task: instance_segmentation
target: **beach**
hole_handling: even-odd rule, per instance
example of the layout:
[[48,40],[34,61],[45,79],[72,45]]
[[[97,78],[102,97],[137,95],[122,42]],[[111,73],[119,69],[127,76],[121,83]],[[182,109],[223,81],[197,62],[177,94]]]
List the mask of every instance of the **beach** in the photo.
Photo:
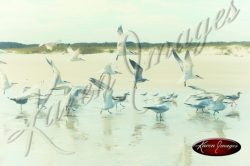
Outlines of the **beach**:
[[[42,54],[2,54],[0,59],[8,64],[0,66],[0,67],[12,82],[19,83],[7,91],[5,95],[0,94],[0,165],[7,166],[23,165],[28,166],[36,165],[65,166],[70,164],[79,165],[125,165],[146,166],[156,165],[197,166],[201,165],[208,166],[222,165],[233,166],[239,164],[249,166],[250,162],[248,158],[250,151],[250,135],[246,134],[250,124],[249,120],[250,74],[250,56],[246,54],[242,56],[214,55],[208,50],[197,56],[192,56],[195,73],[201,75],[203,79],[187,81],[187,85],[193,85],[211,91],[215,91],[226,95],[230,95],[242,92],[241,98],[237,101],[238,105],[234,110],[238,112],[239,116],[231,117],[225,116],[233,110],[229,107],[214,118],[212,115],[202,114],[185,105],[184,102],[189,95],[193,94],[194,90],[184,86],[179,81],[182,74],[180,69],[173,56],[167,57],[162,55],[159,61],[156,54],[151,61],[147,54],[142,54],[141,65],[144,69],[143,76],[150,81],[137,84],[135,103],[141,109],[151,103],[145,103],[145,99],[152,98],[153,94],[166,95],[174,92],[178,95],[177,106],[164,113],[164,121],[160,122],[155,119],[155,113],[150,111],[139,113],[135,110],[132,103],[134,76],[130,71],[126,62],[130,58],[137,61],[138,56],[130,54],[127,58],[121,57],[116,62],[114,54],[108,53],[82,55],[85,61],[70,62],[67,54],[60,53]],[[115,83],[113,89],[115,95],[122,95],[126,92],[131,92],[127,102],[124,102],[125,108],[119,107],[118,111],[112,109],[110,114],[106,112],[99,114],[103,103],[102,96],[97,97],[88,104],[81,107],[74,117],[65,117],[49,126],[46,122],[47,112],[36,120],[36,125],[52,142],[63,150],[55,149],[42,134],[34,132],[29,155],[25,157],[29,135],[25,133],[11,143],[7,143],[9,138],[13,133],[21,128],[25,128],[27,124],[32,118],[36,110],[35,101],[30,101],[22,107],[28,119],[16,118],[20,110],[19,106],[8,98],[20,93],[25,86],[37,86],[42,83],[44,89],[48,89],[53,79],[53,72],[46,61],[46,57],[53,61],[61,73],[61,77],[72,85],[81,85],[86,86],[90,84],[89,77],[99,78],[102,70],[108,63],[112,63],[120,73],[111,78]],[[211,157],[198,154],[192,150],[192,145],[196,142],[205,138],[214,138],[221,137],[235,140],[241,144],[242,148],[239,152],[233,155],[222,157]],[[54,96],[50,102],[53,106],[61,96]],[[146,91],[148,96],[142,96]],[[150,62],[152,67],[147,68]],[[185,57],[182,52],[181,57]]]

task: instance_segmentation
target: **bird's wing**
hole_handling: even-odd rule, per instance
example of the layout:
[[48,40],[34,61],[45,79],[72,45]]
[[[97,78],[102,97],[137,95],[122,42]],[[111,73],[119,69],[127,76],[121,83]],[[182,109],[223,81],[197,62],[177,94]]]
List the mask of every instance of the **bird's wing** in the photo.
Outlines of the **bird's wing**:
[[182,72],[183,72],[184,68],[183,62],[178,55],[175,50],[171,51],[173,52],[174,57],[178,63]]
[[68,52],[71,56],[74,52],[73,49],[69,46],[67,49],[67,54]]
[[143,68],[138,64],[134,61],[130,59],[129,58],[130,64],[131,64],[133,68],[136,72],[135,75],[136,73],[136,78],[138,79],[142,78]]
[[88,80],[100,89],[106,89],[104,88],[108,89],[110,87],[101,81],[94,78],[91,78]]
[[52,60],[51,60],[46,57],[46,60],[49,65],[53,68],[53,64]]
[[118,35],[122,35],[123,33],[123,31],[122,26],[119,26],[117,30]]
[[0,61],[0,64],[8,64],[6,62]]
[[207,91],[203,89],[195,86],[187,86],[192,89],[197,90],[204,92],[205,92]]
[[185,66],[184,66],[187,71],[191,70],[192,72],[193,64],[189,51],[187,49],[185,57]]
[[5,88],[6,87],[10,86],[10,84],[6,75],[2,70],[1,72],[3,80],[3,84]]
[[138,64],[134,61],[130,59],[129,58],[130,63],[134,70],[139,71],[141,71],[142,73],[143,69],[139,64]]

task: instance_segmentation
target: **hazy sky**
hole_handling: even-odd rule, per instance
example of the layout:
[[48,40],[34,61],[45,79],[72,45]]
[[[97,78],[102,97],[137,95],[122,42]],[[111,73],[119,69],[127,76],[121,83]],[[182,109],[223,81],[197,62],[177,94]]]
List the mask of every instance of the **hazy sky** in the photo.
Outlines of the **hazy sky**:
[[[50,42],[60,40],[63,42],[95,42],[116,41],[117,37],[116,31],[118,26],[122,25],[125,32],[128,30],[134,30],[139,36],[141,41],[153,42],[176,41],[179,34],[186,29],[190,28],[194,31],[200,21],[204,20],[209,17],[212,27],[218,11],[224,8],[228,10],[231,0],[139,0],[0,0],[0,41],[13,41],[25,43],[35,43]],[[216,31],[212,31],[208,37],[208,41],[250,41],[250,22],[249,20],[250,12],[249,8],[250,4],[249,0],[234,0],[235,6],[240,9],[240,13],[235,21],[226,25],[221,29]]]

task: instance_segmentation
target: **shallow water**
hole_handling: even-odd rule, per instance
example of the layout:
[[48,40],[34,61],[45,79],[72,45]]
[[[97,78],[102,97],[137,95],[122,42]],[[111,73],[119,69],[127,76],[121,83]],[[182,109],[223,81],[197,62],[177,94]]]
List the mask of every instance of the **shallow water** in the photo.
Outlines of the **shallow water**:
[[[209,166],[221,165],[236,166],[239,162],[243,165],[249,165],[250,139],[248,132],[250,124],[249,118],[250,114],[248,110],[249,106],[250,91],[246,87],[245,83],[238,83],[236,87],[227,88],[208,86],[211,89],[218,89],[218,92],[225,94],[232,94],[239,90],[243,91],[243,95],[238,102],[238,106],[234,110],[239,116],[229,117],[225,116],[233,110],[229,107],[215,116],[211,114],[197,112],[191,108],[184,105],[183,102],[193,91],[180,87],[165,88],[162,86],[158,86],[158,90],[144,88],[138,88],[138,93],[136,93],[136,103],[140,110],[143,106],[153,104],[144,102],[144,99],[150,98],[155,92],[159,92],[159,95],[165,95],[174,92],[178,94],[177,103],[177,107],[172,106],[169,111],[164,114],[164,121],[157,121],[154,112],[148,111],[144,113],[138,112],[133,108],[131,94],[128,99],[128,102],[124,102],[125,108],[118,106],[118,110],[112,109],[112,115],[104,111],[100,114],[102,103],[102,96],[92,100],[89,104],[83,106],[76,112],[75,116],[68,117],[64,116],[59,120],[55,120],[56,109],[53,109],[49,117],[46,110],[38,116],[35,125],[42,132],[35,132],[28,157],[23,157],[27,151],[27,144],[29,140],[29,130],[25,130],[26,132],[17,139],[11,143],[6,143],[13,133],[19,129],[26,128],[28,124],[32,124],[36,110],[36,99],[31,100],[23,107],[25,118],[21,117],[17,119],[17,117],[20,113],[20,107],[5,96],[1,94],[0,101],[0,146],[0,165],[6,166],[13,165],[52,165],[61,165],[62,166],[72,164],[79,165],[143,165],[190,166],[202,165]],[[243,148],[237,153],[229,156],[221,157],[213,157],[203,156],[193,151],[191,146],[200,139],[222,137],[232,139],[238,141]],[[41,63],[38,69],[43,77],[51,77],[49,67]],[[28,83],[31,84],[36,83],[38,79],[34,72],[26,73],[24,68],[23,74],[30,75]],[[14,96],[22,89],[20,85],[8,91],[8,96]],[[10,77],[20,80],[22,78],[16,78],[13,71],[9,71],[11,67],[4,67],[5,71],[10,73]],[[27,61],[28,66],[32,66],[32,62],[43,60],[40,56]],[[56,103],[62,96],[57,96],[59,93],[52,97],[50,105]],[[120,88],[114,93],[119,94],[129,90],[120,84]],[[10,57],[5,57],[10,64],[14,61],[13,57],[19,55],[13,55]],[[46,139],[45,135],[57,146],[62,150],[57,149]],[[47,117],[54,121],[49,127],[46,121]],[[63,66],[63,59],[59,59],[56,63]],[[148,95],[144,97],[139,94],[146,91]],[[72,81],[76,83],[83,79],[78,78]],[[77,69],[81,65],[77,63],[76,68],[70,69],[71,70]],[[92,68],[100,69],[101,67],[92,66]],[[234,73],[241,79],[241,74]],[[62,74],[67,69],[63,68]],[[213,75],[210,72],[206,75]],[[148,73],[148,78],[152,75]],[[227,84],[230,79],[226,79]],[[24,80],[21,84],[25,84]],[[222,84],[222,79],[219,84]]]

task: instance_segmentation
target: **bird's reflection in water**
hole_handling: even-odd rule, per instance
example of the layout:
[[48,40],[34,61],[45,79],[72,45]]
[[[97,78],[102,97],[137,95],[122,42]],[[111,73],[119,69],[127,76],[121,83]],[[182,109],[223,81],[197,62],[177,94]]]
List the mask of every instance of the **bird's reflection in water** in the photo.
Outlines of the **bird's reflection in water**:
[[224,121],[217,119],[215,119],[213,124],[214,124],[213,128],[216,133],[218,136],[219,137],[225,138],[225,134],[224,130],[226,129],[226,123]]
[[189,120],[192,122],[199,124],[199,126],[203,126],[206,131],[206,132],[215,131],[219,138],[220,137],[225,137],[225,133],[224,131],[226,128],[226,123],[218,117],[214,117],[210,112],[197,112],[196,114],[192,116]]
[[240,120],[240,113],[238,109],[236,108],[232,108],[232,110],[224,116],[227,116],[225,117],[232,118],[238,118],[236,119]]
[[112,131],[112,117],[104,117],[103,119],[102,117],[103,126],[102,124],[103,128],[103,134],[104,148],[108,151],[112,150],[112,149],[114,145],[113,146]]
[[132,146],[134,146],[140,143],[143,139],[143,131],[146,127],[146,125],[142,124],[137,124],[136,126],[135,124],[134,131],[131,136],[132,136],[132,140],[129,145]]
[[192,147],[190,143],[189,144],[187,140],[184,136],[183,143],[183,145],[181,149],[180,153],[177,159],[177,164],[175,165],[191,166],[192,164]]
[[66,123],[66,128],[71,130],[74,131],[78,131],[78,127],[77,127],[79,124],[78,118],[75,116],[66,116],[66,121],[65,125]]
[[162,121],[158,121],[160,122],[155,123],[152,128],[154,130],[158,130],[162,131],[165,135],[169,135],[168,125]]

